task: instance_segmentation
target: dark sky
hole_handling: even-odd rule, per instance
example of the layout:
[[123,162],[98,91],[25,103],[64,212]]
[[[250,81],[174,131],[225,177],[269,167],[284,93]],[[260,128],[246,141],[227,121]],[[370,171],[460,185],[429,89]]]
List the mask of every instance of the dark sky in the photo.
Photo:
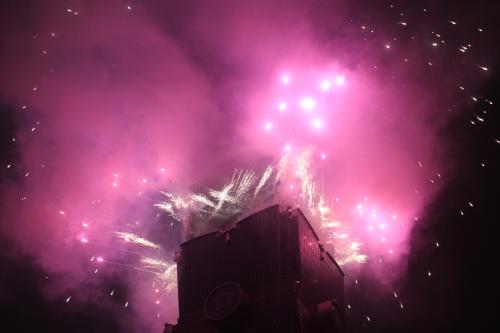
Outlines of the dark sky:
[[[363,181],[370,185],[362,188],[385,204],[392,203],[409,221],[395,244],[402,253],[389,265],[377,266],[380,256],[377,245],[367,244],[368,263],[346,269],[348,332],[447,332],[476,331],[480,326],[495,327],[495,297],[497,291],[497,213],[500,194],[500,158],[499,71],[500,5],[487,1],[254,1],[215,1],[209,5],[202,1],[45,1],[4,1],[0,6],[0,303],[2,332],[159,332],[165,320],[175,319],[175,292],[162,297],[161,309],[147,303],[151,285],[134,263],[136,253],[112,239],[113,232],[132,222],[159,219],[154,226],[135,227],[134,231],[163,246],[162,252],[146,252],[170,258],[182,238],[181,225],[151,209],[161,190],[184,191],[221,185],[234,168],[259,168],[276,158],[276,146],[282,146],[283,132],[270,139],[250,128],[263,117],[262,104],[270,100],[269,73],[279,72],[284,63],[308,73],[322,70],[324,62],[346,75],[347,84],[358,90],[346,93],[353,100],[333,106],[350,111],[337,118],[324,118],[338,124],[333,135],[297,134],[296,144],[312,144],[338,159],[325,166],[327,194],[351,197]],[[445,180],[427,191],[423,185],[436,170],[442,171]],[[102,253],[111,265],[97,267],[93,258]],[[80,242],[92,232],[93,239],[85,249]],[[116,194],[113,188],[127,185],[127,193]],[[414,199],[413,187],[421,189],[421,197]],[[172,174],[162,179],[163,166]],[[124,177],[138,179],[137,185]]]

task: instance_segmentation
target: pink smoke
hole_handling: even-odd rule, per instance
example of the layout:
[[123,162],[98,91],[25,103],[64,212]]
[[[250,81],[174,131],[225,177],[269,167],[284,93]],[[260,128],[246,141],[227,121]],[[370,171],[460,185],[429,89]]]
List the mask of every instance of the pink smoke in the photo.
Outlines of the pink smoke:
[[[259,1],[192,2],[184,6],[165,3],[158,12],[139,3],[127,4],[121,1],[84,3],[76,2],[70,8],[55,1],[33,10],[35,19],[27,29],[5,36],[10,51],[3,55],[1,89],[31,121],[15,135],[22,155],[14,167],[26,177],[3,190],[2,198],[6,221],[1,230],[22,245],[25,251],[35,256],[48,271],[62,273],[68,277],[51,295],[60,295],[78,286],[95,267],[105,271],[106,263],[124,255],[101,244],[112,244],[113,230],[122,223],[143,223],[147,229],[154,211],[151,201],[141,198],[169,187],[181,191],[204,185],[206,179],[219,184],[226,181],[234,168],[263,168],[268,161],[277,161],[284,151],[314,146],[318,171],[324,182],[324,193],[341,218],[351,219],[353,232],[362,239],[369,254],[398,258],[407,251],[407,239],[413,224],[445,182],[451,166],[446,143],[441,142],[438,132],[450,117],[446,110],[456,89],[454,73],[443,76],[437,93],[435,76],[421,60],[420,49],[407,44],[407,52],[364,41],[362,24],[346,24],[348,2],[322,3]],[[165,320],[176,320],[175,302],[154,304],[146,281],[131,280],[132,298],[141,320],[157,330]],[[375,210],[378,217],[372,233],[364,217]],[[101,256],[102,262],[87,263],[92,256]],[[392,59],[392,65],[381,65],[386,58]],[[354,55],[346,61],[343,56],[346,51]],[[161,21],[162,10],[170,22]]]

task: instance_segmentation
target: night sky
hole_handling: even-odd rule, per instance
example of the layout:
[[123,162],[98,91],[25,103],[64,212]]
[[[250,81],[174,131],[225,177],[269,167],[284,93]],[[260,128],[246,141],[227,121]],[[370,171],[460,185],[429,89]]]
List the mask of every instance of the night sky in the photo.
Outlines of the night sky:
[[[479,326],[495,327],[498,253],[496,228],[500,193],[500,158],[499,71],[500,6],[492,1],[391,1],[375,0],[205,1],[185,0],[39,1],[3,1],[0,5],[0,302],[1,332],[161,332],[165,321],[176,323],[177,307],[174,253],[185,238],[185,218],[220,213],[221,207],[234,207],[242,217],[265,205],[280,203],[302,208],[345,271],[348,332],[446,332],[477,331]],[[234,170],[249,170],[252,198],[236,193],[244,182]],[[270,186],[257,185],[265,170],[272,170]],[[214,226],[199,218],[201,233]]]

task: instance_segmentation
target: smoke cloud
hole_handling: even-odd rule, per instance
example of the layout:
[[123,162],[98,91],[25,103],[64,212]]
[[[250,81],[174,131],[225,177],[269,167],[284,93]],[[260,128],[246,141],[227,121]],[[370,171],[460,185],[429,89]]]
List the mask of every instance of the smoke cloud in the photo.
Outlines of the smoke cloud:
[[386,279],[376,267],[379,257],[400,264],[407,254],[407,238],[415,221],[425,215],[425,208],[451,177],[454,160],[440,132],[460,106],[455,103],[459,85],[474,86],[482,70],[453,71],[445,51],[438,53],[432,43],[441,43],[439,37],[423,34],[423,27],[416,22],[408,23],[390,13],[376,21],[362,3],[343,1],[110,1],[25,1],[2,4],[1,98],[15,109],[23,123],[13,136],[20,157],[6,162],[14,175],[1,185],[2,234],[7,235],[59,282],[46,288],[48,297],[85,301],[94,296],[85,290],[89,284],[112,290],[112,277],[119,275],[127,291],[113,312],[121,319],[128,303],[137,316],[137,327],[158,331],[166,320],[175,322],[177,315],[175,294],[155,303],[154,288],[138,271],[117,265],[132,254],[116,240],[115,232],[133,224],[145,237],[161,243],[169,257],[183,238],[181,229],[171,221],[156,217],[158,211],[153,206],[162,190],[186,192],[217,186],[229,180],[234,168],[264,169],[268,163],[276,163],[283,154],[313,147],[314,169],[322,181],[322,192],[334,211],[362,242],[370,261],[367,265]]

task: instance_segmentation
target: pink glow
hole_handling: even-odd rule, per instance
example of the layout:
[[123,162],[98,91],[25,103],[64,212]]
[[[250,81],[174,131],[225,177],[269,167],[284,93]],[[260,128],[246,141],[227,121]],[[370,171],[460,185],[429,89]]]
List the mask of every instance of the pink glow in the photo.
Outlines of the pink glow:
[[[326,42],[323,35],[347,13],[347,1],[317,2],[320,11],[331,14],[328,20],[312,20],[304,14],[317,9],[307,2],[294,2],[284,7],[280,1],[200,1],[196,6],[178,5],[185,9],[174,29],[155,17],[146,3],[134,2],[133,10],[126,10],[122,1],[86,3],[87,12],[97,13],[91,20],[83,14],[61,18],[59,10],[38,7],[42,19],[32,22],[34,32],[46,34],[46,39],[7,40],[12,47],[5,55],[0,82],[4,92],[20,105],[26,104],[30,117],[42,120],[36,131],[20,129],[16,136],[20,157],[19,170],[32,170],[22,183],[13,185],[2,199],[6,220],[17,221],[5,227],[7,233],[50,272],[64,273],[75,278],[67,279],[60,292],[87,282],[88,271],[81,263],[99,252],[99,274],[113,273],[112,261],[127,258],[122,249],[114,248],[114,231],[133,226],[145,236],[156,220],[152,204],[161,191],[188,192],[198,187],[207,188],[227,182],[235,168],[263,169],[289,152],[294,157],[308,147],[314,147],[313,174],[320,179],[325,201],[338,219],[350,225],[350,237],[359,237],[368,256],[391,255],[385,259],[398,263],[408,250],[408,236],[415,222],[448,179],[454,161],[438,132],[451,116],[444,112],[453,102],[458,72],[442,73],[438,90],[431,76],[422,75],[422,66],[406,64],[403,54],[383,71],[374,69],[372,64],[387,63],[386,55],[398,53],[397,41],[389,50],[379,43],[375,48],[346,27],[349,38],[336,37]],[[133,279],[129,283],[139,317],[159,332],[158,321],[151,321],[150,281]],[[165,320],[176,321],[176,297],[160,304]],[[291,199],[301,188],[294,183],[298,175],[294,170],[282,185]],[[424,58],[424,51],[410,45],[406,51],[415,58]],[[48,55],[58,54],[54,61],[42,60],[39,50],[49,46]],[[338,238],[348,238],[347,234],[339,233]],[[488,68],[475,68],[483,74]]]

